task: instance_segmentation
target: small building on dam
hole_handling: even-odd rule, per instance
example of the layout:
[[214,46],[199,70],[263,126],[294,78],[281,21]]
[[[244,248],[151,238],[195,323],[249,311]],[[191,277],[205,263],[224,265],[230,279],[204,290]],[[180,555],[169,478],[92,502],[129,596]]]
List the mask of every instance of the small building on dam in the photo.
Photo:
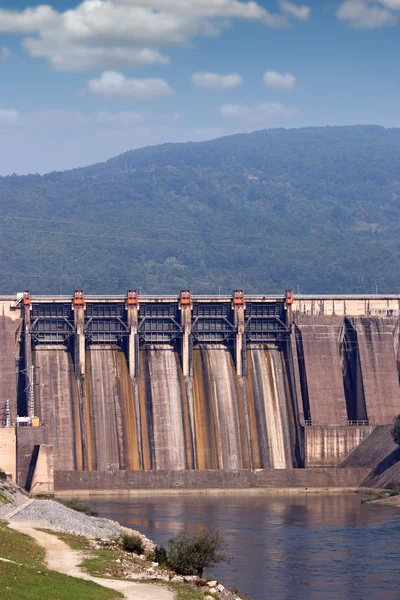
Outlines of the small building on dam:
[[31,296],[29,292],[0,298],[0,465],[22,485],[30,489],[38,482],[37,463],[46,464],[58,490],[73,487],[192,486],[194,474],[205,488],[213,481],[221,481],[223,487],[262,486],[264,481],[280,484],[284,472],[287,481],[297,483],[300,471],[327,474],[346,466],[367,468],[365,462],[350,464],[348,459],[363,445],[387,444],[393,418],[400,413],[400,296],[316,295],[248,296],[238,289],[229,296],[194,296],[187,289],[176,296],[140,296],[132,290],[125,296],[87,296],[79,289],[70,296]]

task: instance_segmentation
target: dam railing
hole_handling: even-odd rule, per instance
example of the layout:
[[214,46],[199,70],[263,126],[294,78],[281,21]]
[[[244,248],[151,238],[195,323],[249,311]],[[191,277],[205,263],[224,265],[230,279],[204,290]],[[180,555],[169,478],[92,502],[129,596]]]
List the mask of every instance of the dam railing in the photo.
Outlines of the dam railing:
[[[348,426],[369,426],[373,424],[368,419],[366,420],[348,420],[347,423]],[[307,427],[317,426],[320,427],[335,427],[339,426],[339,424],[335,425],[336,424],[327,424],[329,423],[323,424],[319,423],[317,424],[313,424],[312,420],[309,420],[309,419],[304,421],[304,426]]]

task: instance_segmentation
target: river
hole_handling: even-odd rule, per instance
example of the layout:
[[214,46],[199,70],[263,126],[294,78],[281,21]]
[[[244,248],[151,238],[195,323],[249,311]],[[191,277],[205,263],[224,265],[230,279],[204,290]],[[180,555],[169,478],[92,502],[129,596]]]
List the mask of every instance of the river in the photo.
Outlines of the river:
[[230,589],[237,589],[249,600],[293,600],[357,600],[400,599],[399,564],[400,509],[361,503],[359,494],[309,494],[298,495],[200,495],[135,497],[121,496],[91,498],[90,502],[101,516],[116,520],[127,526],[138,529],[158,544],[167,545],[169,538],[182,530],[194,531],[203,525],[219,530],[227,542],[232,563],[219,566],[205,574],[216,577]]

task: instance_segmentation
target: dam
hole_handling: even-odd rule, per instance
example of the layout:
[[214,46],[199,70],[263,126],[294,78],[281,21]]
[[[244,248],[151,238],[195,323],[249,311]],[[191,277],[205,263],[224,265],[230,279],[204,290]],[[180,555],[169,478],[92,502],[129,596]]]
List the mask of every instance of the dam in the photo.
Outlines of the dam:
[[378,428],[387,427],[400,412],[400,296],[295,295],[290,290],[280,296],[247,295],[240,289],[227,296],[195,296],[187,289],[174,296],[142,296],[132,289],[124,296],[90,296],[78,289],[70,296],[36,296],[27,292],[0,298],[0,453],[7,468],[21,485],[29,488],[33,476],[32,465],[48,450],[56,484],[62,489],[65,480],[97,483],[96,474],[110,473],[118,482],[135,475],[140,483],[147,472],[157,479],[167,473],[200,473],[213,477],[241,473],[273,481],[284,472],[297,482],[301,470],[318,474],[337,467]]

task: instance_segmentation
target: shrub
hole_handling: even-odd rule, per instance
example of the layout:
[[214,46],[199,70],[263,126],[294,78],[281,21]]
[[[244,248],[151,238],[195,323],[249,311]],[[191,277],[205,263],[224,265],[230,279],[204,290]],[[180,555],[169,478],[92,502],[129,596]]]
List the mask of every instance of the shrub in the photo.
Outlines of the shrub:
[[167,551],[166,550],[163,546],[159,547],[157,546],[153,552],[148,556],[148,559],[154,562],[156,562],[160,565],[167,565],[169,564]]
[[389,497],[398,496],[400,495],[400,490],[398,489],[391,489],[389,492]]
[[0,504],[11,504],[11,500],[4,494],[0,492]]
[[144,545],[142,540],[139,535],[133,534],[123,534],[120,539],[120,544],[123,550],[127,552],[134,553],[139,555],[143,554],[144,550]]
[[90,504],[85,501],[76,498],[69,500],[59,500],[60,503],[67,507],[77,511],[85,514],[88,516],[93,516],[97,517],[98,515],[97,511],[93,510]]
[[191,575],[196,574],[202,577],[204,569],[215,565],[222,562],[230,562],[224,552],[227,546],[225,542],[218,531],[211,531],[207,529],[203,529],[200,533],[181,533],[169,541],[168,554],[169,565],[178,573],[182,575]]
[[7,479],[7,475],[4,470],[0,468],[0,481],[6,481]]
[[393,426],[391,430],[392,440],[393,438],[394,443],[400,446],[400,415],[396,416],[393,422]]

